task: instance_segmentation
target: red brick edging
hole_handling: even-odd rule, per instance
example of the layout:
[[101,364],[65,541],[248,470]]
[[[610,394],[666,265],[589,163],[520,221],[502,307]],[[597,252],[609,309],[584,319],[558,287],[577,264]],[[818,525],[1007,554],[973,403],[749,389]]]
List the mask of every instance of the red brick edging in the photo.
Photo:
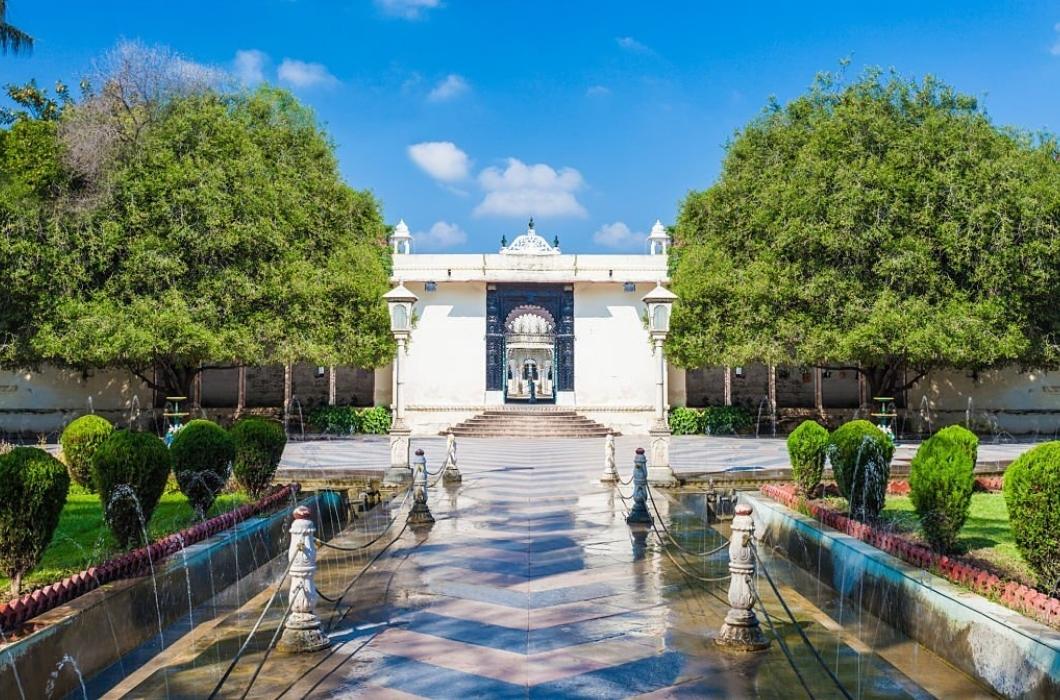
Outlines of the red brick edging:
[[194,544],[289,499],[300,490],[300,485],[293,483],[276,489],[255,503],[250,503],[162,538],[153,543],[118,556],[59,581],[37,589],[5,604],[0,604],[0,629],[7,631],[16,629],[28,620],[105,584],[116,580],[144,575],[157,562],[189,545]]
[[[979,476],[975,478],[974,491],[983,492],[999,492],[1003,490],[1003,477],[999,476]],[[907,495],[912,491],[908,480],[902,479],[888,481],[887,494],[892,495]]]
[[857,521],[819,502],[808,501],[799,495],[794,484],[765,484],[759,489],[764,495],[792,509],[810,516],[822,523],[873,546],[915,566],[929,570],[952,582],[999,602],[1009,608],[1045,624],[1060,628],[1060,600],[1015,581],[1003,579],[956,556],[940,555],[929,548],[893,533],[883,531],[868,524]]

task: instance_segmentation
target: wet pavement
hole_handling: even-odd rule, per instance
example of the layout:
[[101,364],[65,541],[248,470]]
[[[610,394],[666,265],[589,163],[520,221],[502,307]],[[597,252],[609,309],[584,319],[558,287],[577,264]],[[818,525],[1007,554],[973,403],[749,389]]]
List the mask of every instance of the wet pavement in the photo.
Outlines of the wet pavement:
[[[334,645],[327,651],[296,657],[264,653],[286,605],[285,594],[278,596],[244,654],[218,692],[218,697],[515,698],[843,697],[768,588],[759,586],[770,619],[762,622],[770,636],[770,621],[782,641],[763,653],[741,654],[720,650],[713,641],[727,609],[725,581],[706,581],[726,574],[726,552],[703,559],[660,544],[668,537],[662,530],[633,532],[626,524],[628,485],[617,489],[597,482],[602,464],[543,461],[538,451],[510,449],[504,460],[463,465],[464,483],[455,487],[433,486],[430,504],[437,521],[428,532],[402,528],[407,507],[378,508],[332,542],[353,547],[383,534],[375,546],[354,552],[321,548],[317,586],[334,603],[321,600],[317,607]],[[987,697],[991,694],[932,654],[868,615],[852,609],[827,586],[762,551],[798,624],[852,698]],[[204,621],[171,636],[165,651],[129,656],[121,678],[91,683],[90,694],[112,697],[205,697],[214,689],[272,594],[267,590],[243,604],[193,616]],[[658,515],[685,549],[700,553],[723,543],[725,532],[704,525],[702,495],[655,493]]]

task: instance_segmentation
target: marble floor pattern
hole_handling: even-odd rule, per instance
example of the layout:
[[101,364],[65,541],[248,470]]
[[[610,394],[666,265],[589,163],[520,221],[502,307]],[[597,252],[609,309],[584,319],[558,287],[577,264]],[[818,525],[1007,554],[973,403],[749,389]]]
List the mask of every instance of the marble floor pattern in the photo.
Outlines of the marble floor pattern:
[[[712,641],[726,611],[725,583],[692,583],[662,550],[654,532],[633,533],[625,522],[627,486],[620,491],[598,483],[599,466],[544,460],[539,450],[509,450],[507,458],[465,466],[462,485],[431,488],[431,507],[437,521],[429,531],[401,530],[405,510],[395,506],[396,522],[380,543],[394,542],[386,551],[348,552],[321,548],[317,587],[337,604],[322,600],[317,607],[333,643],[331,650],[301,657],[263,654],[279,620],[283,605],[275,606],[217,696],[267,698],[450,698],[799,697],[799,683],[777,644],[762,654],[743,655],[721,652]],[[268,590],[219,620],[205,621],[102,693],[106,697],[207,697],[265,604]],[[911,676],[955,674],[926,650],[918,649],[916,667],[908,673],[862,644],[843,642],[843,634],[817,627],[838,667],[856,668],[861,697],[930,697]],[[690,506],[658,495],[660,514],[690,549],[704,550],[723,541]],[[351,545],[376,537],[388,520],[382,508],[337,537],[335,544]],[[816,697],[837,697],[827,677],[810,669],[809,653],[795,651]],[[716,576],[726,572],[724,552],[704,564],[684,564],[701,575]],[[977,696],[980,691],[966,679],[957,683],[965,698]],[[792,647],[799,645],[790,626],[780,632]],[[800,598],[813,615],[821,612]]]

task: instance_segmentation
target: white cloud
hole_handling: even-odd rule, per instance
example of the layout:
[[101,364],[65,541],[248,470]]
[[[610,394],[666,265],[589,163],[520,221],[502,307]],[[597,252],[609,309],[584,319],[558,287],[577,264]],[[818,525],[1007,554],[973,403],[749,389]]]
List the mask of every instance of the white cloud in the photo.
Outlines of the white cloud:
[[1054,24],[1054,30],[1057,34],[1056,40],[1050,50],[1050,53],[1055,56],[1060,56],[1060,23]]
[[587,89],[586,94],[589,97],[605,97],[611,94],[611,90],[607,87],[602,85],[592,85]]
[[630,36],[625,36],[623,37],[617,37],[616,42],[620,48],[630,52],[650,54],[654,53],[652,49]]
[[419,232],[414,235],[415,247],[428,250],[448,248],[465,243],[468,235],[457,225],[443,221],[436,221],[427,232]]
[[466,153],[451,142],[424,142],[408,146],[408,154],[412,161],[429,175],[438,180],[451,183],[465,179],[469,175],[470,161]]
[[596,244],[613,249],[634,249],[643,246],[646,239],[644,233],[634,232],[624,223],[619,221],[601,226],[593,235],[593,240]]
[[491,167],[484,169],[479,176],[479,182],[486,194],[474,211],[475,216],[552,216],[556,217],[569,216],[583,217],[587,215],[586,211],[573,194],[584,186],[583,176],[576,170],[568,167],[557,170],[546,164],[528,165],[515,158],[508,158],[506,168]]
[[470,86],[466,80],[461,76],[456,74],[450,74],[443,79],[432,89],[428,95],[428,100],[436,102],[450,100],[460,96],[470,90]]
[[237,50],[233,63],[235,77],[245,85],[252,85],[263,82],[265,78],[264,70],[268,60],[268,55],[258,49]]
[[286,82],[296,87],[303,88],[333,84],[339,81],[323,65],[318,63],[312,63],[286,58],[281,63],[277,73],[279,80]]
[[419,19],[425,15],[427,11],[441,6],[441,0],[375,0],[375,4],[379,10],[388,15],[410,20],[414,20]]

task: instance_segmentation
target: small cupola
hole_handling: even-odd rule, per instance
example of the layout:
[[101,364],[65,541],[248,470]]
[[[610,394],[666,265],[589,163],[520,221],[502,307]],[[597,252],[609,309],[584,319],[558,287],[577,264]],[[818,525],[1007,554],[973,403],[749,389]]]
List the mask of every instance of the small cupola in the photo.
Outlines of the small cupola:
[[666,255],[668,250],[671,239],[664,226],[662,225],[660,220],[657,220],[653,226],[648,237],[649,247],[649,251],[651,255]]
[[411,253],[411,247],[412,237],[409,229],[402,218],[394,228],[390,239],[393,249],[393,254],[404,254],[406,255]]

